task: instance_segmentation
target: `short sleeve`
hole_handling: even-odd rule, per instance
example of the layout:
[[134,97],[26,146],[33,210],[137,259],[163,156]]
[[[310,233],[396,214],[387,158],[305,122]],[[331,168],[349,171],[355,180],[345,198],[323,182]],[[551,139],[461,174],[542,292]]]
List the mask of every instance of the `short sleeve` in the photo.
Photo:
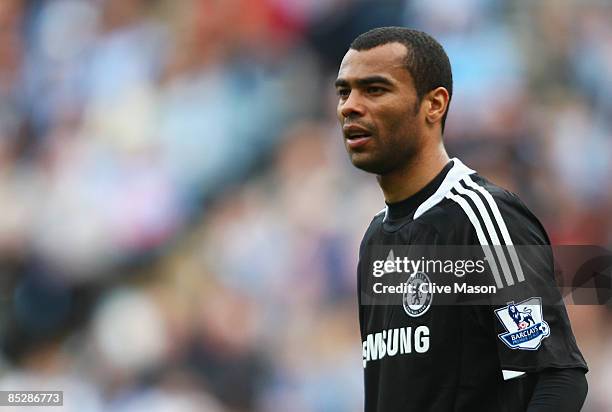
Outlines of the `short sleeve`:
[[488,294],[488,304],[477,307],[483,327],[493,329],[490,335],[495,341],[501,370],[506,379],[518,376],[523,372],[538,372],[547,368],[581,368],[587,371],[587,366],[575,340],[565,306],[555,280],[554,261],[548,237],[545,230],[539,221],[515,195],[504,192],[503,196],[495,196],[492,207],[481,210],[483,216],[478,216],[476,221],[466,216],[464,225],[457,225],[456,241],[465,244],[480,245],[486,258],[488,274],[497,286],[494,293]]

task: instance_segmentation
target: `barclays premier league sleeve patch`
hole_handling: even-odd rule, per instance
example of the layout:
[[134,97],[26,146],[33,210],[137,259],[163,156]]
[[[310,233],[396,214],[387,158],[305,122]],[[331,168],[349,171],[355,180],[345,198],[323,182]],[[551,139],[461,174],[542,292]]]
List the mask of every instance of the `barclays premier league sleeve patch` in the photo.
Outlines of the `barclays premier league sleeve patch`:
[[537,297],[533,297],[518,303],[509,302],[507,306],[495,310],[496,315],[507,331],[498,335],[501,340],[511,349],[532,350],[536,350],[540,347],[542,340],[550,336],[550,329],[548,324],[543,320],[543,316],[541,298]]

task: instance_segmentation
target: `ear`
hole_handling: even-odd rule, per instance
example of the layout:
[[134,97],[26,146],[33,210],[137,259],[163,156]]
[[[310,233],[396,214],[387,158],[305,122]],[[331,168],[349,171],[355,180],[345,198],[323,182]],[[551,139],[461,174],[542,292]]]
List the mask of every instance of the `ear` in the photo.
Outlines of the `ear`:
[[439,87],[429,92],[424,98],[425,106],[425,115],[427,123],[432,126],[441,121],[448,107],[449,99],[449,94],[445,87]]

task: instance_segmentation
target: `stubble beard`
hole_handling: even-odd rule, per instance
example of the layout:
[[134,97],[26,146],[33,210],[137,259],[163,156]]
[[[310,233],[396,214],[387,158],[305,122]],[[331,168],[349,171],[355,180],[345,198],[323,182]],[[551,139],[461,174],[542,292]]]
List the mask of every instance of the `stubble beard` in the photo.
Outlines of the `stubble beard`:
[[393,139],[392,141],[388,142],[382,147],[381,141],[378,141],[378,151],[374,153],[351,153],[350,158],[353,165],[357,168],[366,172],[377,175],[381,177],[399,170],[405,170],[413,161],[417,157],[420,150],[420,143],[416,134],[411,129],[410,133],[402,134],[403,137]]
[[[376,134],[378,152],[366,154],[360,153],[349,153],[350,159],[353,165],[357,168],[364,171],[381,177],[399,170],[406,170],[418,155],[424,142],[420,142],[418,126],[416,128],[418,112],[420,108],[420,101],[417,101],[415,105],[404,113],[401,117],[411,119],[408,127],[402,128],[399,122],[391,126],[388,136],[392,137],[386,143],[380,139],[380,135]],[[365,158],[360,159],[360,154]]]

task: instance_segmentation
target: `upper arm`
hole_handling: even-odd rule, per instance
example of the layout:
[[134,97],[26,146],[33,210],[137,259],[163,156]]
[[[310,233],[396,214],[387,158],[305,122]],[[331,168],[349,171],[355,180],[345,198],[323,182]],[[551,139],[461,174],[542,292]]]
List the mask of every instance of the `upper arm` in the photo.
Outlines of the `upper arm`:
[[546,369],[539,373],[534,391],[528,407],[527,412],[575,412],[580,411],[585,400],[588,390],[588,384],[584,370],[575,368],[569,368],[567,369]]
[[506,371],[505,377],[519,375],[508,372],[535,372],[550,368],[578,368],[586,370],[586,364],[577,346],[566,310],[554,276],[554,261],[546,232],[535,216],[513,195],[506,192],[490,193],[490,202],[482,196],[480,205],[467,199],[463,204],[455,202],[463,213],[462,220],[458,217],[455,226],[455,240],[460,244],[471,244],[481,248],[486,261],[489,280],[496,285],[495,293],[489,294],[489,306],[478,308],[482,316],[492,318],[485,324],[493,325],[492,337],[495,341],[502,371]]

